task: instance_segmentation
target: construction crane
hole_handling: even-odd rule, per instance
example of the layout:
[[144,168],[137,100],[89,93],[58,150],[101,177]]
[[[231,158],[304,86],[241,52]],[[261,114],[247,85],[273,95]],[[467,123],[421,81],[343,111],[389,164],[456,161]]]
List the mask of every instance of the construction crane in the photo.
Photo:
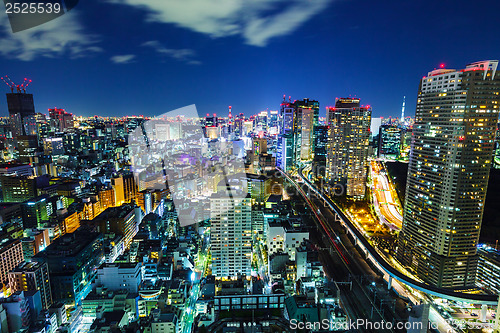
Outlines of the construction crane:
[[13,94],[15,89],[17,93],[26,93],[26,89],[32,81],[32,80],[25,78],[24,79],[23,83],[19,85],[14,83],[6,74],[4,77],[0,77],[1,80],[6,83],[9,87],[11,91]]

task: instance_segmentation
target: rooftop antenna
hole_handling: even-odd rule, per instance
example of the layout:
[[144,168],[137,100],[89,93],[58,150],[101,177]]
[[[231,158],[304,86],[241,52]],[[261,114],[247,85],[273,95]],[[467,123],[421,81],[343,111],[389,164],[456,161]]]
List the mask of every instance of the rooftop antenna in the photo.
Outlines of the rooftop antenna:
[[10,89],[13,94],[14,87],[9,83],[2,77],[0,79],[7,84],[7,87],[8,85]]
[[401,117],[401,121],[404,125],[404,119],[405,103],[405,95],[404,97],[402,106]]
[[14,89],[15,89],[17,93],[26,93],[26,89],[32,81],[26,78],[24,78],[24,80],[22,84],[15,84],[6,74],[5,76],[0,78],[3,81],[8,85],[11,91],[11,93],[14,93]]

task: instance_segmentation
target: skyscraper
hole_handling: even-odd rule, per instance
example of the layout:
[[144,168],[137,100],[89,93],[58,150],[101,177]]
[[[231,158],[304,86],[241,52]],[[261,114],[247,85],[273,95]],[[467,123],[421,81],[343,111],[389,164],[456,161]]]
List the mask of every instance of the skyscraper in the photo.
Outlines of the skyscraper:
[[295,101],[293,104],[295,108],[294,126],[295,142],[295,163],[311,162],[314,156],[315,129],[318,125],[319,115],[319,103],[320,102],[306,98],[304,99]]
[[281,105],[278,121],[279,134],[277,142],[277,165],[285,170],[287,170],[294,165],[306,162],[311,162],[314,157],[315,134],[316,135],[315,129],[318,125],[319,115],[319,102],[314,100],[305,99],[292,102],[286,101],[284,96]]
[[350,197],[361,198],[365,195],[366,183],[366,162],[368,154],[368,149],[371,119],[371,106],[360,106],[360,100],[356,98],[343,98],[337,100],[335,107],[327,109],[327,123],[329,127],[329,131],[327,148],[326,177],[329,183],[333,186],[344,186],[346,195]]
[[248,193],[247,197],[233,196],[231,192],[229,189],[219,191],[211,196],[210,201],[211,227],[212,265],[213,274],[216,278],[223,279],[230,279],[234,278],[239,274],[250,276],[251,270],[252,236],[251,231],[252,227],[251,218],[251,197]]
[[400,150],[402,142],[402,135],[404,135],[403,129],[400,127],[388,125],[382,125],[379,130],[379,141],[378,154],[377,154],[379,158],[393,159],[397,159],[400,154]]
[[326,162],[327,152],[326,147],[327,149],[328,135],[328,126],[324,125],[319,125],[315,127],[314,140],[314,152],[313,169],[315,173],[316,177],[324,178],[325,174]]
[[432,70],[420,82],[409,164],[403,227],[400,233],[397,255],[399,260],[413,271],[424,281],[440,287],[460,287],[473,285],[477,262],[476,249],[480,231],[486,192],[492,160],[493,143],[498,116],[498,104],[500,100],[500,74],[497,70],[498,61],[483,61],[469,64],[463,70],[445,69]]

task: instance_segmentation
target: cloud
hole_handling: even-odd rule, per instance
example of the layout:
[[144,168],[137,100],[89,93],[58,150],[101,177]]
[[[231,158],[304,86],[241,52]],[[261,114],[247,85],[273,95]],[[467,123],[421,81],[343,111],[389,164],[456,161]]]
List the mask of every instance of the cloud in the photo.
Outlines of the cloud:
[[16,33],[12,33],[7,15],[0,15],[0,55],[12,59],[16,59],[24,61],[31,61],[38,57],[45,57],[52,58],[65,55],[71,58],[80,58],[103,50],[95,44],[99,41],[95,36],[87,34],[83,32],[84,28],[79,22],[78,17],[74,11],[58,18],[36,27]]
[[126,55],[120,55],[112,56],[110,59],[113,63],[118,64],[126,64],[132,62],[132,61],[136,56],[132,54],[128,54]]
[[151,41],[147,41],[140,46],[150,47],[160,54],[165,55],[174,59],[187,62],[189,64],[193,64],[197,65],[202,63],[199,61],[191,59],[196,55],[195,50],[189,49],[172,49],[164,47],[159,41],[153,40]]
[[147,12],[147,20],[153,22],[168,23],[208,35],[215,38],[237,35],[242,36],[247,44],[258,46],[265,46],[273,38],[290,34],[314,16],[326,8],[334,0],[215,0],[211,1],[203,0],[188,0],[176,1],[154,0],[108,0],[109,2],[137,7]]

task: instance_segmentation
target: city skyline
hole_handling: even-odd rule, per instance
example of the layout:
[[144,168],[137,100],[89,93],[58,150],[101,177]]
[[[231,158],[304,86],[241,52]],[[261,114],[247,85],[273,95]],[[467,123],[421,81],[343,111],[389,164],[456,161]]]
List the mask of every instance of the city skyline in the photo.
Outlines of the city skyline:
[[[493,17],[483,19],[481,35],[460,22],[469,22],[466,1],[455,2],[450,6],[445,2],[402,3],[393,1],[375,6],[367,1],[314,1],[309,9],[301,0],[286,7],[280,2],[264,1],[259,8],[247,7],[239,3],[224,11],[217,6],[203,9],[218,13],[204,25],[166,5],[155,4],[137,11],[135,0],[119,3],[114,1],[81,3],[69,13],[45,25],[23,32],[10,34],[7,20],[0,21],[0,41],[4,46],[0,51],[4,65],[0,70],[17,82],[27,77],[34,81],[28,91],[37,94],[36,104],[39,111],[57,107],[82,116],[102,115],[117,116],[122,114],[150,116],[195,103],[202,114],[223,112],[232,104],[235,113],[254,114],[266,109],[277,110],[277,96],[287,95],[297,100],[306,97],[320,101],[320,113],[324,116],[326,107],[334,105],[336,97],[361,97],[373,107],[375,117],[399,116],[404,95],[410,116],[416,100],[414,77],[424,76],[429,68],[438,68],[442,64],[451,69],[478,59],[494,59],[500,50]],[[472,39],[478,48],[462,48],[460,52],[448,52],[458,41]],[[246,12],[261,22],[261,27],[237,21]],[[498,3],[484,0],[485,16],[492,15]],[[128,30],[118,29],[119,23],[128,20],[136,23]],[[0,116],[8,114],[4,100],[0,102]],[[60,36],[55,32],[70,24],[72,28]],[[337,52],[339,45],[347,45],[349,52]],[[441,31],[447,38],[432,34],[433,29]],[[356,12],[356,20],[342,13]],[[424,46],[433,52],[419,52]],[[168,15],[172,11],[180,17],[174,18]],[[285,23],[287,18],[293,20],[294,24]],[[442,12],[446,12],[448,18],[443,19]]]
[[0,121],[0,332],[5,333],[70,333],[135,332],[158,333],[286,332],[435,333],[500,332],[500,116],[500,40],[497,16],[500,4],[497,0],[480,0],[472,6],[465,0],[418,1],[320,0],[150,0],[4,0],[5,12],[0,17]]

